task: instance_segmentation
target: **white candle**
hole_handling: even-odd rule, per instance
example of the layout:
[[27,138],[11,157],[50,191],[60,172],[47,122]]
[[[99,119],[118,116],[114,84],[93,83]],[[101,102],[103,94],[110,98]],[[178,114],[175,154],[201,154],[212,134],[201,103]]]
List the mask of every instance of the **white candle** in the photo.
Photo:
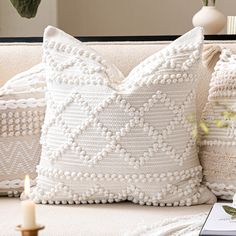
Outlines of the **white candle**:
[[[22,209],[22,213],[23,217],[22,222],[22,227],[28,229],[36,227],[35,218],[35,203],[32,201],[28,199],[29,200],[24,200],[21,205]],[[30,180],[28,175],[26,175],[25,179],[24,190],[25,196],[28,197],[30,192]]]

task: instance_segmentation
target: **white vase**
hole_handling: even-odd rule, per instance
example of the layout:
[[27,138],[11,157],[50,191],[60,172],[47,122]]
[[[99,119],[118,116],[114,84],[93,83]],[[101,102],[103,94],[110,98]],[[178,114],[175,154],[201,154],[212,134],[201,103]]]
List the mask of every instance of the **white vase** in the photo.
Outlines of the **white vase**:
[[204,29],[205,34],[216,34],[220,32],[224,27],[227,21],[225,16],[214,6],[203,6],[202,9],[193,16],[192,22],[195,27],[198,26],[202,26]]

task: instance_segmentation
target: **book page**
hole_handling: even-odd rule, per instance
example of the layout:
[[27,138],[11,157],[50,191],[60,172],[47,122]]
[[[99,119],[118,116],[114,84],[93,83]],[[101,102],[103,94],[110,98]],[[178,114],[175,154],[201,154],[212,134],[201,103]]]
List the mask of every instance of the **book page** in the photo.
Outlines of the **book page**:
[[236,218],[232,219],[232,217],[225,212],[222,206],[225,205],[232,206],[232,204],[226,203],[216,203],[213,207],[213,208],[204,226],[204,230],[215,231],[226,231],[224,232],[231,231],[235,231],[236,233]]

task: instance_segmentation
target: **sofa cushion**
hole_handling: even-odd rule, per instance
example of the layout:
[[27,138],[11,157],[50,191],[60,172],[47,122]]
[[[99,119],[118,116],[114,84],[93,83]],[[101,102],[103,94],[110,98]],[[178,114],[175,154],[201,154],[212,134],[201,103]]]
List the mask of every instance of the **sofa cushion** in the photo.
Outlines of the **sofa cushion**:
[[47,110],[41,140],[43,146],[41,159],[38,169],[37,185],[30,196],[37,202],[48,203],[92,203],[122,201],[127,199],[139,204],[177,206],[189,205],[210,202],[215,200],[212,194],[204,187],[200,185],[202,176],[201,167],[197,156],[196,141],[192,134],[193,126],[185,118],[190,114],[196,114],[195,103],[196,85],[203,41],[202,28],[196,28],[178,39],[164,49],[147,58],[132,70],[125,78],[119,69],[97,53],[65,33],[53,27],[49,27],[45,30],[44,41],[44,58],[47,87]]
[[0,86],[2,86],[9,80],[14,76],[29,69],[42,61],[42,48],[40,43],[0,43],[0,65],[1,73]]
[[[122,236],[127,232],[133,231],[139,227],[145,225],[151,225],[168,218],[185,216],[209,212],[211,205],[202,205],[187,207],[164,207],[158,208],[138,205],[125,202],[124,203],[87,205],[68,205],[64,206],[42,205],[37,205],[36,210],[36,221],[40,224],[45,225],[45,230],[39,232],[39,236],[63,236],[68,235],[72,236],[76,235],[85,236]],[[22,223],[20,207],[20,199],[0,198],[0,207],[1,211],[0,218],[0,228],[2,229],[1,236],[18,236],[20,233],[15,231],[15,226]]]
[[[98,52],[119,68],[125,76],[140,62],[152,54],[166,47],[171,42],[161,41],[151,41],[145,42],[139,41],[131,42],[86,42],[85,44]],[[30,68],[41,61],[42,53],[42,43],[0,43],[0,64],[1,74],[0,85],[2,85],[13,76]],[[202,78],[198,86],[197,99],[197,112],[198,118],[201,117],[201,114],[207,100],[209,80],[210,80],[213,67],[207,68],[202,67],[199,73]],[[206,41],[205,44],[210,45],[219,45],[219,47],[229,48],[232,52],[236,53],[235,41]],[[125,59],[126,63],[122,63]]]
[[204,179],[207,185],[217,197],[224,199],[231,200],[236,191],[236,134],[235,128],[236,112],[236,81],[236,55],[232,54],[230,51],[225,49],[220,57],[220,59],[217,63],[211,80],[208,101],[205,107],[202,118],[209,130],[207,134],[203,134],[202,138],[200,155],[202,164],[204,168]]
[[[144,41],[146,42],[138,41],[130,42],[89,42],[83,43],[97,51],[101,55],[105,57],[112,63],[116,65],[125,76],[137,65],[147,57],[167,46],[171,42],[165,41]],[[15,75],[28,69],[40,62],[42,59],[42,43],[0,43],[0,62],[1,74],[0,85],[2,85]],[[198,114],[201,114],[207,99],[209,82],[213,68],[204,68],[203,66],[199,72],[203,79],[200,81],[197,96],[197,105]],[[206,41],[205,44],[217,44],[221,47],[225,47],[230,49],[235,53],[235,42],[229,41],[219,41],[221,42]],[[126,63],[122,63],[125,59]]]
[[29,174],[33,180],[36,176],[36,165],[38,164],[41,151],[41,146],[39,142],[41,128],[44,118],[45,105],[44,94],[45,82],[43,65],[37,65],[29,70],[17,75],[7,82],[0,90],[0,171],[0,195],[19,196],[19,193],[22,189],[24,175]]

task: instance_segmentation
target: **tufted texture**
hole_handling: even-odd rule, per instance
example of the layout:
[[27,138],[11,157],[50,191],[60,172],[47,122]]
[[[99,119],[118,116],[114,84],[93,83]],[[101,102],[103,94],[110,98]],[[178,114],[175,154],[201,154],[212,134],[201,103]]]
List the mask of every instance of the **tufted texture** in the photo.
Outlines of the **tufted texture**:
[[[170,42],[100,42],[84,43],[98,52],[108,60],[116,65],[122,72],[126,76],[136,65],[149,56],[167,46]],[[0,66],[1,72],[0,85],[2,85],[6,82],[13,76],[28,69],[41,61],[42,51],[42,47],[41,43],[0,43]],[[200,71],[200,75],[202,78],[199,83],[197,95],[197,115],[200,117],[208,96],[208,86],[212,70],[212,66],[216,63],[217,57],[211,59],[210,67],[208,68],[201,67]],[[236,53],[234,41],[223,41],[211,42],[207,41],[206,43],[208,50],[212,46],[214,47],[227,48]],[[4,179],[4,188],[10,185],[18,188],[19,184],[23,182],[18,179],[10,183]],[[4,142],[8,142],[8,137],[0,139]],[[6,190],[0,192],[6,194]],[[32,177],[36,174],[33,172]],[[17,138],[21,139],[21,135]],[[18,192],[16,192],[17,196]]]
[[236,56],[232,54],[229,50],[223,50],[220,60],[218,61],[211,79],[208,101],[203,112],[203,119],[209,128],[209,134],[203,136],[200,157],[201,155],[201,161],[204,168],[204,173],[206,185],[212,190],[215,195],[223,199],[231,200],[236,191],[236,185],[235,181],[236,177],[236,173],[235,169],[236,165],[236,143],[235,139],[236,135],[235,124],[235,114],[236,105],[235,107],[236,97]]
[[[132,69],[147,57],[167,46],[171,42],[149,42],[91,42],[83,43],[97,51],[101,55],[107,58],[111,63],[115,64],[126,77]],[[38,43],[0,43],[0,66],[1,72],[0,85],[2,85],[15,75],[29,69],[41,61],[42,55],[42,44]],[[209,84],[214,65],[218,59],[218,57],[214,57],[210,64],[210,67],[206,68],[202,67],[199,72],[202,78],[202,79],[199,83],[197,95],[197,114],[201,114],[207,100]],[[211,47],[217,45],[222,48],[227,48],[235,52],[236,52],[234,41],[206,41],[206,45]]]
[[195,106],[196,83],[198,79],[198,71],[203,41],[203,36],[200,28],[196,28],[180,38],[161,51],[154,54],[146,59],[133,69],[126,77],[114,66],[96,52],[84,45],[65,33],[53,27],[49,27],[45,30],[44,41],[44,58],[47,86],[47,110],[41,140],[43,146],[41,159],[38,169],[37,185],[30,196],[37,202],[48,203],[94,203],[128,200],[141,204],[167,206],[179,206],[213,202],[214,196],[204,187],[200,185],[202,176],[196,148],[196,140],[192,135],[193,125],[186,120],[188,114],[196,113]]
[[16,76],[7,82],[0,90],[0,161],[0,195],[18,196],[22,189],[24,175],[29,174],[33,180],[36,176],[35,168],[38,163],[41,152],[41,146],[39,142],[41,127],[44,119],[45,103],[44,95],[45,79],[43,73],[43,69],[42,65],[38,65],[27,71]]

